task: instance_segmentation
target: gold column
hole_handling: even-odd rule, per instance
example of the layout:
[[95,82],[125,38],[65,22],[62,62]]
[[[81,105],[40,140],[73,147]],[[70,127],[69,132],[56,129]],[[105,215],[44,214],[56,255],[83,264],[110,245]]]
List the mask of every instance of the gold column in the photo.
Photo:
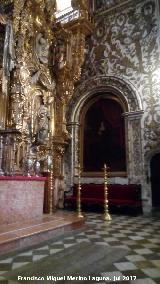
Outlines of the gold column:
[[53,137],[55,133],[55,103],[54,98],[52,102],[50,105],[50,136]]
[[7,94],[1,93],[0,96],[0,129],[5,129],[6,119],[6,114],[7,116],[6,110],[8,98],[7,99]]
[[108,174],[107,170],[110,168],[107,168],[106,164],[104,164],[104,212],[103,219],[106,221],[111,221],[111,217],[109,213],[108,206]]

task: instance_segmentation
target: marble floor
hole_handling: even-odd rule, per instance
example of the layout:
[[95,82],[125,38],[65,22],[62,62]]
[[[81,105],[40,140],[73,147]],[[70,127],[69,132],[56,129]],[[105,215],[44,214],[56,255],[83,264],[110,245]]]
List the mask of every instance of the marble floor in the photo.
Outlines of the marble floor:
[[[102,220],[102,215],[98,213],[85,213],[85,222],[86,226],[82,229],[75,230],[58,238],[34,247],[10,255],[0,260],[0,284],[17,284],[18,282],[9,281],[5,279],[4,274],[8,271],[20,268],[25,265],[39,261],[49,256],[57,253],[78,243],[83,242],[106,245],[115,247],[128,249],[127,255],[121,260],[111,264],[109,271],[107,268],[101,272],[102,279],[106,278],[106,281],[93,282],[102,284],[107,283],[113,283],[120,284],[124,283],[145,284],[160,284],[160,220],[159,216],[146,216],[140,215],[136,217],[120,215],[112,215],[112,220],[109,222]],[[72,283],[76,283],[76,281],[69,281]],[[87,284],[92,282],[86,281]],[[42,281],[40,283],[48,283]]]

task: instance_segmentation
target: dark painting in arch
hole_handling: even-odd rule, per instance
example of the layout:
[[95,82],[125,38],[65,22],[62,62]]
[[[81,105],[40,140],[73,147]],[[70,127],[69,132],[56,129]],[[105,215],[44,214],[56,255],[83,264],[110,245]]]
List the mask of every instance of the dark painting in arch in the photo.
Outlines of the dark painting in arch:
[[83,134],[83,166],[84,172],[101,172],[105,162],[109,167],[112,172],[122,172],[126,171],[126,163],[125,146],[125,142],[124,117],[122,116],[123,110],[120,104],[114,99],[109,99],[101,98],[93,103],[87,111],[84,119]]

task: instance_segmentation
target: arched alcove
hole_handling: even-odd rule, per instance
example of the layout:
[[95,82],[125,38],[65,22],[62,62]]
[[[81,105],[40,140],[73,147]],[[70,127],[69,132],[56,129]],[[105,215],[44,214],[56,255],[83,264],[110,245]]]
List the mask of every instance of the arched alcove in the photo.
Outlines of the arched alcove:
[[124,107],[121,101],[119,101],[118,97],[111,93],[101,93],[89,100],[83,109],[81,117],[81,124],[80,147],[81,152],[80,154],[82,167],[85,174],[92,175],[98,172],[102,172],[103,165],[106,164],[109,166],[110,170],[114,176],[119,175],[126,175],[126,158],[125,135],[125,127],[124,118],[123,114],[125,111]]
[[[114,183],[118,182],[127,183],[141,183],[143,178],[143,161],[142,138],[141,116],[143,115],[142,104],[139,93],[130,82],[118,77],[112,76],[102,76],[98,77],[94,77],[80,84],[75,91],[73,98],[71,100],[66,113],[67,127],[71,135],[71,141],[67,152],[66,153],[65,166],[66,172],[70,173],[70,185],[74,184],[74,178],[77,173],[76,167],[80,161],[83,168],[82,156],[83,148],[82,137],[83,121],[87,110],[95,101],[100,99],[102,96],[106,99],[113,98],[122,109],[124,119],[125,137],[125,153],[126,161],[125,178],[117,179],[118,177],[122,177],[119,170],[116,173],[115,178],[110,181]],[[93,182],[93,177],[98,177],[97,173],[93,171],[92,180],[83,172],[83,177],[88,178],[88,182]],[[102,179],[102,172],[101,177]]]

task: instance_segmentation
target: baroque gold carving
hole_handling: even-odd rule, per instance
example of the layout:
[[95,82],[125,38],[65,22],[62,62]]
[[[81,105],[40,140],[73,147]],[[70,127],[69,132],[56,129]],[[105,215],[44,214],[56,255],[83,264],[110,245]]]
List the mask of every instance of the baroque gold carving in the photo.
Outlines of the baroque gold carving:
[[[33,173],[34,164],[41,165],[42,172],[47,170],[48,157],[52,157],[54,168],[54,172],[58,177],[62,172],[62,158],[70,136],[66,128],[66,109],[69,101],[73,95],[74,85],[79,79],[81,74],[81,65],[83,64],[85,48],[85,38],[91,31],[91,26],[88,18],[87,1],[73,1],[73,8],[79,11],[78,18],[66,24],[58,23],[55,17],[56,5],[56,1],[52,0],[15,0],[13,3],[13,30],[14,38],[12,42],[15,49],[14,67],[10,72],[10,97],[7,120],[8,122],[7,127],[19,130],[20,134],[16,141],[16,156],[15,161],[17,168],[17,172],[22,170],[23,166],[30,167],[30,170],[24,169],[28,174]],[[1,14],[0,21],[5,21]]]

